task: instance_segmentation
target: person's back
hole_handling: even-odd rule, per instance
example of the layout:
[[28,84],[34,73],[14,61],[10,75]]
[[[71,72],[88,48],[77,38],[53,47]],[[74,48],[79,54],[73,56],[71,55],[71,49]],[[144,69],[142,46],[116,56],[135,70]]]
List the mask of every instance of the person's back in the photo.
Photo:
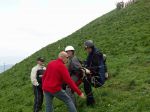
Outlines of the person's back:
[[69,59],[68,69],[70,73],[75,72],[80,70],[82,66],[79,61],[79,59],[75,56],[73,56],[73,57]]
[[95,87],[100,87],[104,84],[105,80],[105,75],[104,64],[104,60],[103,55],[100,50],[98,50],[95,46],[93,47],[92,48],[92,52],[89,53],[87,60],[86,66],[89,70],[90,69],[92,76],[94,76],[94,80],[92,81],[92,85]]
[[58,91],[61,90],[61,86],[63,82],[62,79],[63,79],[61,73],[59,73],[59,70],[63,68],[61,67],[65,66],[60,62],[62,60],[57,59],[59,60],[54,60],[49,63],[47,67],[48,71],[45,72],[48,72],[44,75],[43,84],[43,90],[48,91],[50,91],[46,89],[48,88],[51,88],[51,90],[50,90],[53,94],[54,91]]
[[67,65],[71,78],[72,76],[73,81],[76,82],[77,86],[78,84],[77,83],[81,78],[81,70],[82,66],[79,60],[75,55],[75,48],[72,46],[68,46],[65,48],[65,52],[68,54],[69,60]]

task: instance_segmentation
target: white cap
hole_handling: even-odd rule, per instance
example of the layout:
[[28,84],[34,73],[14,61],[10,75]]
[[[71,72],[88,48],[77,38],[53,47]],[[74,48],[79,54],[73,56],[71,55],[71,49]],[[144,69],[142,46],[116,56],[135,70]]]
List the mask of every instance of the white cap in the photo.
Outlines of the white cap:
[[68,46],[65,48],[65,52],[70,51],[74,51],[75,50],[73,46]]

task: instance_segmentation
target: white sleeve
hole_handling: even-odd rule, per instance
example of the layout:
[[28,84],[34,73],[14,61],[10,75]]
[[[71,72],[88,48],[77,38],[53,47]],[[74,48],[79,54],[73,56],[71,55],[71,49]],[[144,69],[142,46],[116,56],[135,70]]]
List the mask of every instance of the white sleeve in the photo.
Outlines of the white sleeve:
[[31,72],[31,81],[34,86],[38,86],[39,85],[36,78],[37,69],[35,68],[33,68]]

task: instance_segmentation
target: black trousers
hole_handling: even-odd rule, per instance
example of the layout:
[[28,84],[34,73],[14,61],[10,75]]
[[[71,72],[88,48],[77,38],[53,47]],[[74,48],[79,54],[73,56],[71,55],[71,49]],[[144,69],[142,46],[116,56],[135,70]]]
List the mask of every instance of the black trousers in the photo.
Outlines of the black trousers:
[[91,85],[92,87],[91,81],[91,77],[88,76],[83,79],[84,86],[84,90],[86,94],[87,98],[87,105],[91,105],[95,104],[95,100],[93,94],[92,89]]
[[42,110],[43,98],[43,92],[41,84],[38,86],[33,86],[34,94],[35,98],[34,99],[34,111],[32,112],[40,112],[38,111]]

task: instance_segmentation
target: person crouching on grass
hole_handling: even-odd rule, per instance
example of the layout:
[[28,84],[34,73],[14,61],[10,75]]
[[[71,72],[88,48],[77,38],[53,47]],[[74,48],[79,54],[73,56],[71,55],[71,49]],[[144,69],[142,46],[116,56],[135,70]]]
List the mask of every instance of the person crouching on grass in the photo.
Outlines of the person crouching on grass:
[[67,94],[62,88],[62,85],[64,82],[70,86],[81,98],[85,98],[84,94],[78,88],[74,82],[71,78],[67,68],[65,65],[68,61],[68,54],[66,52],[62,51],[63,52],[60,52],[57,60],[50,61],[45,72],[42,79],[43,85],[42,84],[42,89],[43,89],[46,101],[46,112],[53,112],[53,101],[54,97],[55,97],[60,100],[61,100],[66,104],[69,111],[70,112],[77,112],[76,108],[73,102],[69,96]]

